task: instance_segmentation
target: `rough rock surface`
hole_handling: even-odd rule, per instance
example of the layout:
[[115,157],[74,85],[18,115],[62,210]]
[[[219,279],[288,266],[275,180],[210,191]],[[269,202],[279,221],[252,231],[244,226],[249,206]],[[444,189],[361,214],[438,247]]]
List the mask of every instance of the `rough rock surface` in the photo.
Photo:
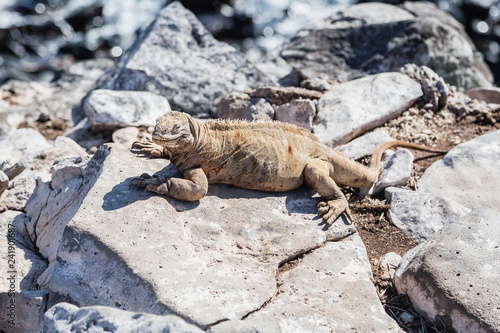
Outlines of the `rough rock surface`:
[[138,313],[125,311],[110,307],[98,306],[79,308],[71,304],[65,303],[59,303],[47,311],[44,316],[43,325],[40,329],[40,333],[77,332],[86,332],[90,333],[107,332],[113,332],[117,333],[124,332],[134,333],[147,332],[191,333],[202,333],[204,331],[193,325],[187,323],[179,317],[172,315],[161,316],[144,313]]
[[422,94],[421,86],[405,74],[397,73],[382,73],[336,85],[318,100],[318,114],[319,122],[314,128],[313,132],[322,142],[330,146],[334,146],[346,143],[357,136],[382,124],[398,116],[412,105]]
[[218,118],[225,119],[239,119],[252,121],[253,120],[272,120],[275,116],[275,112],[270,103],[263,98],[257,97],[253,98],[245,93],[234,92],[225,95],[222,99],[218,106]]
[[[463,29],[457,29],[458,23],[448,24],[456,21],[449,15],[442,12],[439,16],[448,16],[447,20],[431,15],[417,15],[419,4],[412,6],[411,12],[402,8],[382,3],[364,3],[347,8],[322,21],[300,30],[292,40],[284,46],[281,55],[303,78],[313,78],[325,73],[332,80],[348,81],[365,75],[398,70],[406,63],[415,63],[420,66],[425,65],[433,69],[449,83],[463,90],[475,87],[491,87],[492,75],[477,57],[475,47],[464,35]],[[428,6],[424,5],[423,11],[428,12]],[[434,12],[440,12],[436,6]]]
[[83,103],[83,108],[93,130],[111,130],[128,126],[151,126],[155,124],[157,117],[171,110],[168,100],[164,97],[147,91],[118,91],[102,89],[98,89],[92,91],[85,99]]
[[288,103],[284,104],[276,108],[276,120],[294,124],[302,127],[312,132],[313,126],[313,121],[316,115],[316,105],[314,101],[306,99],[295,99]]
[[462,219],[443,228],[427,241],[405,255],[395,275],[395,284],[398,292],[408,295],[415,309],[434,322],[442,321],[457,332],[500,332],[500,326],[500,288],[498,282],[498,268],[500,264],[500,213],[490,209],[480,209],[472,212]]
[[411,190],[390,187],[386,189],[385,195],[390,205],[388,212],[388,216],[391,222],[408,235],[414,239],[421,242],[426,240],[439,230],[445,226],[453,223],[470,212],[470,209],[464,207],[449,199],[442,197]]
[[96,86],[101,89],[124,90],[146,90],[167,97],[172,109],[200,116],[216,116],[217,106],[224,94],[273,83],[268,79],[247,60],[242,53],[227,44],[216,41],[191,12],[183,8],[179,2],[173,2],[160,12],[158,16],[147,26],[143,28],[143,32],[127,52],[122,56],[121,61],[102,78]]
[[[295,315],[296,324],[287,319],[290,325],[301,326],[300,319],[304,315],[311,319],[307,327],[318,329],[325,323],[341,325],[347,316],[358,319],[349,322],[353,329],[365,330],[377,327],[386,330],[396,328],[395,323],[384,313],[370,279],[371,275],[364,248],[357,233],[337,242],[332,242],[351,227],[345,218],[326,230],[315,216],[318,199],[311,190],[269,194],[221,185],[210,185],[208,196],[198,202],[186,203],[144,192],[130,185],[130,180],[144,172],[174,174],[178,171],[163,159],[144,159],[116,145],[100,149],[90,163],[95,167],[93,173],[83,172],[89,176],[71,178],[65,181],[80,180],[80,191],[69,195],[74,205],[63,197],[60,188],[76,188],[62,180],[54,184],[45,205],[28,205],[40,209],[39,216],[53,214],[50,224],[38,222],[39,247],[51,261],[45,277],[52,291],[70,298],[81,306],[106,305],[134,311],[145,311],[155,314],[176,314],[203,328],[227,320],[237,322],[253,311],[248,319],[258,315],[258,309],[272,297],[278,287],[275,274],[279,265],[304,254],[304,269],[290,271],[282,277],[290,296],[301,304]],[[352,279],[357,287],[342,295],[344,303],[343,311],[318,310],[333,307],[339,298],[325,295],[324,289],[333,290],[341,294],[338,283],[345,275],[347,287]],[[274,301],[286,303],[279,294],[265,309],[279,311]],[[340,272],[331,271],[330,264],[334,257],[338,258]],[[309,283],[314,275],[325,287],[321,290]],[[291,292],[299,282],[304,286],[295,297]],[[311,260],[308,253],[324,244],[326,248],[313,251]],[[316,308],[311,312],[311,304],[317,304]],[[57,213],[62,205],[63,213]]]

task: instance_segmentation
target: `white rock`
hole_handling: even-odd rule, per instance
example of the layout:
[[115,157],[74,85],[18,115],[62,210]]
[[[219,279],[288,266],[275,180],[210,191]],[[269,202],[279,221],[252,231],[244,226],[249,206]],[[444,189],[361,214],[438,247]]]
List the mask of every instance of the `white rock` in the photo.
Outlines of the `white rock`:
[[102,89],[93,90],[84,100],[83,108],[93,130],[110,130],[130,126],[149,126],[155,124],[156,118],[171,110],[169,102],[165,97],[146,91],[117,91]]
[[296,99],[288,103],[278,106],[275,111],[276,113],[276,120],[291,123],[304,128],[312,132],[313,124],[313,120],[316,114],[316,104],[312,100],[304,99]]
[[357,136],[378,126],[398,116],[407,109],[422,95],[421,86],[405,74],[397,73],[380,73],[333,86],[331,90],[325,93],[318,103],[318,116],[321,122],[314,127],[314,132],[322,142],[330,146],[335,146],[348,142]]
[[386,188],[392,186],[406,185],[412,173],[414,157],[413,153],[407,149],[399,148],[393,153],[388,153],[390,154],[384,161],[381,167],[381,172],[378,180],[372,187],[359,189],[362,195],[372,195],[381,192]]
[[372,155],[376,148],[382,144],[393,140],[390,136],[387,130],[383,129],[375,129],[374,131],[370,132],[359,137],[343,145],[334,148],[335,150],[348,157],[355,160],[359,159],[365,156]]
[[394,252],[391,252],[387,253],[379,259],[378,268],[379,266],[379,274],[382,279],[387,280],[392,280],[395,272],[400,262],[402,257],[398,254]]
[[44,318],[43,325],[40,329],[40,333],[75,332],[110,332],[119,333],[158,332],[181,333],[202,333],[204,331],[197,327],[187,323],[180,318],[174,315],[161,316],[144,313],[129,312],[114,308],[101,306],[96,306],[79,308],[74,305],[66,303],[59,303],[46,312]]
[[443,228],[427,241],[405,255],[395,275],[395,285],[399,293],[408,295],[415,310],[436,323],[443,322],[457,332],[500,332],[499,312],[500,296],[499,274],[500,260],[500,213],[490,209],[480,209],[472,212],[462,219]]
[[421,242],[429,238],[437,231],[449,224],[453,223],[470,212],[470,209],[464,207],[449,199],[419,191],[415,191],[391,187],[386,189],[385,194],[386,198],[390,204],[388,212],[388,216],[391,222],[408,235],[414,239]]

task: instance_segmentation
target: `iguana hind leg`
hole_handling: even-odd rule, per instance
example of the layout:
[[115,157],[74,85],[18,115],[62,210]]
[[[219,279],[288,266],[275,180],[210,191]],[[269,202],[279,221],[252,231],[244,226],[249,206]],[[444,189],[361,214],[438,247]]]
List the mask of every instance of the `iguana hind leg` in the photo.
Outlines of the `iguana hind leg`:
[[196,201],[204,197],[208,190],[208,181],[205,174],[201,168],[192,168],[183,172],[185,179],[179,178],[161,179],[163,178],[156,176],[151,176],[148,174],[143,174],[139,177],[132,179],[131,184],[133,185],[146,188],[146,190],[160,194],[167,195],[179,200],[188,201]]
[[347,200],[342,192],[331,176],[334,173],[333,166],[327,162],[317,159],[312,159],[306,166],[304,170],[304,175],[306,184],[315,189],[320,196],[326,201],[318,204],[318,215],[323,217],[325,223],[329,226],[331,226],[341,213],[345,213],[352,220]]

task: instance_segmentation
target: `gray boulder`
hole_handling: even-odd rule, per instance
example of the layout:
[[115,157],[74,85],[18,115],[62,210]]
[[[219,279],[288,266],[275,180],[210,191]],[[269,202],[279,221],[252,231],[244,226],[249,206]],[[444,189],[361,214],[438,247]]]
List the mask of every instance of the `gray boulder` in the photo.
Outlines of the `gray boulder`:
[[343,145],[333,148],[340,153],[352,159],[357,160],[365,156],[371,155],[376,149],[380,145],[387,142],[395,140],[390,137],[390,136],[387,130],[381,129],[377,129],[373,131],[363,135]]
[[[198,202],[183,202],[146,192],[130,185],[130,180],[144,172],[174,175],[178,172],[166,159],[144,159],[117,145],[102,146],[86,167],[75,171],[78,177],[64,176],[67,170],[57,177],[54,169],[52,183],[41,188],[36,200],[27,206],[38,234],[37,245],[50,262],[48,269],[38,280],[39,285],[48,285],[52,293],[62,295],[81,306],[104,305],[134,311],[165,315],[173,313],[202,328],[223,331],[218,325],[229,320],[236,329],[250,319],[252,327],[264,309],[270,327],[278,327],[283,320],[279,318],[283,312],[294,314],[284,319],[289,327],[303,327],[313,330],[322,330],[324,325],[335,327],[351,327],[360,331],[376,329],[383,331],[397,328],[396,323],[385,314],[371,281],[370,267],[361,240],[345,217],[327,230],[315,216],[318,199],[312,190],[300,190],[284,193],[266,193],[213,184],[209,188],[208,195]],[[304,267],[289,270],[277,281],[277,268],[300,256]],[[285,292],[275,294],[282,281]],[[73,189],[65,197],[62,188]],[[346,319],[364,317],[369,318],[363,321]],[[294,295],[295,286],[300,286],[300,293]],[[341,299],[342,311],[335,304]],[[304,327],[301,318],[308,318]]]
[[422,94],[421,86],[407,75],[399,73],[382,73],[339,84],[334,86],[318,100],[318,113],[319,123],[314,126],[314,134],[325,144],[332,146],[343,144],[368,131],[377,127],[398,116],[412,105]]
[[184,333],[202,333],[204,331],[197,327],[187,323],[180,318],[174,315],[161,316],[144,313],[140,313],[125,311],[114,308],[102,306],[96,306],[80,308],[74,305],[66,303],[59,303],[48,310],[45,314],[43,324],[40,329],[40,333],[80,332],[97,333],[104,332],[127,333],[155,332]]
[[500,264],[500,213],[490,209],[482,209],[474,211],[462,219],[443,228],[427,241],[405,255],[395,275],[395,285],[399,293],[408,295],[415,309],[428,319],[436,323],[444,323],[457,332],[500,332],[499,313],[500,293],[498,268]]
[[173,2],[161,11],[152,22],[144,27],[138,39],[122,57],[120,62],[108,72],[97,84],[97,89],[128,90],[145,90],[167,97],[173,109],[199,116],[216,116],[217,104],[226,93],[234,91],[243,91],[250,88],[274,83],[268,79],[247,60],[244,55],[228,44],[215,40],[195,16],[178,2]]
[[101,89],[97,89],[92,91],[85,99],[83,103],[83,108],[93,130],[113,130],[119,128],[130,126],[151,126],[155,124],[157,117],[171,110],[168,101],[165,97],[146,91],[117,91]]
[[[428,66],[440,75],[448,83],[455,85],[460,91],[475,87],[488,87],[492,85],[492,75],[478,57],[475,48],[454,19],[434,6],[434,11],[440,15],[426,15],[430,11],[427,4],[413,4],[410,11],[399,7],[381,3],[363,3],[344,9],[324,20],[301,30],[282,49],[281,56],[304,78],[313,78],[325,73],[332,80],[348,81],[365,75],[398,70],[407,63]],[[422,6],[422,14],[417,14]],[[441,17],[447,17],[446,21]]]

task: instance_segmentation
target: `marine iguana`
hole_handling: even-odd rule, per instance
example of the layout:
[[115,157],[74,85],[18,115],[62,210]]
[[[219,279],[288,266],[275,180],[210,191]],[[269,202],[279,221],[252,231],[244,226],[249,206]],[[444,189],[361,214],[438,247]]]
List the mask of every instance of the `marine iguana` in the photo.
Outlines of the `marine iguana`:
[[154,157],[166,157],[183,172],[184,179],[176,178],[164,179],[160,177],[144,174],[132,180],[132,185],[143,187],[147,190],[185,201],[194,201],[202,199],[207,193],[209,183],[224,183],[247,189],[275,192],[289,191],[306,184],[316,190],[323,200],[318,206],[318,215],[322,217],[329,227],[341,213],[346,213],[350,219],[348,203],[338,185],[354,187],[368,187],[376,183],[379,173],[381,156],[385,150],[394,147],[403,147],[437,153],[444,152],[411,143],[400,141],[387,142],[378,147],[372,156],[369,168],[347,157],[320,142],[311,132],[291,124],[273,121],[260,121],[256,122],[217,120],[201,122],[184,113],[172,111],[158,117],[152,137],[154,142],[135,142],[132,147],[140,149],[140,153],[148,154]]

